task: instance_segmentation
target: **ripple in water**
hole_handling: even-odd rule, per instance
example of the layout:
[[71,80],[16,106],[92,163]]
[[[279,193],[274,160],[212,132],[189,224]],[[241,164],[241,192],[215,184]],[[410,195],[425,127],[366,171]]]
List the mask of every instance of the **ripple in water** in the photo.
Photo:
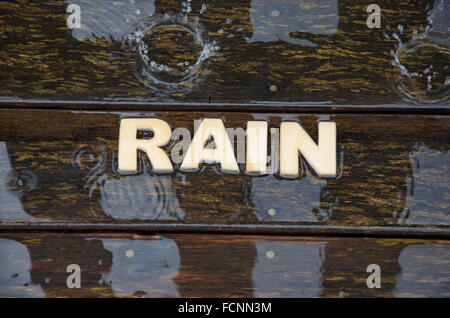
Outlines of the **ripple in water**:
[[450,54],[447,43],[434,41],[429,38],[421,40],[414,40],[410,41],[405,45],[401,45],[395,54],[395,59],[393,64],[396,68],[394,74],[394,78],[397,89],[410,99],[424,103],[436,103],[447,102],[449,96],[450,74],[449,70]]
[[106,177],[100,185],[100,192],[99,201],[100,205],[106,214],[117,219],[130,220],[134,219],[145,220],[178,220],[184,218],[184,213],[179,206],[176,194],[172,186],[171,176],[159,176],[148,173],[143,173],[138,175],[132,175],[119,178],[110,177]]
[[387,26],[389,30],[398,30],[399,34],[393,32],[391,36],[385,35],[386,38],[393,38],[398,42],[396,50],[391,52],[393,59],[393,77],[396,89],[404,96],[411,101],[417,102],[425,104],[432,103],[444,103],[448,102],[449,93],[450,77],[449,67],[450,63],[450,53],[449,49],[450,41],[450,32],[447,21],[450,10],[450,5],[443,0],[436,0],[428,12],[427,19],[427,24],[422,30],[420,27],[414,30],[413,35],[407,42],[402,42],[403,26],[399,25],[395,28]]
[[156,15],[140,22],[135,30],[125,35],[123,42],[123,47],[133,54],[136,62],[138,79],[145,85],[155,91],[168,93],[177,92],[187,92],[194,88],[206,74],[206,60],[212,56],[219,48],[214,41],[209,41],[205,31],[198,21],[181,14],[177,15],[166,14],[162,15]]
[[89,191],[89,197],[96,200],[105,213],[107,215],[116,219],[127,220],[137,219],[142,220],[176,220],[184,218],[184,213],[179,206],[176,193],[172,185],[172,179],[170,175],[156,175],[150,172],[143,165],[141,174],[117,177],[113,176],[106,171],[107,153],[103,145],[87,145],[76,148],[72,156],[72,164],[74,169],[84,172],[84,188]]

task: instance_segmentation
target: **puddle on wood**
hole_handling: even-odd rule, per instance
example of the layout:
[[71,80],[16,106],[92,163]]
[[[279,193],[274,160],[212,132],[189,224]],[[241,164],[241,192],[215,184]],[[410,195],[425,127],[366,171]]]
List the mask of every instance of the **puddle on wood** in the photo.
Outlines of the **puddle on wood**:
[[[2,233],[0,237],[0,296],[5,297],[195,297],[401,297],[446,297],[450,291],[449,246],[447,241],[429,241],[389,239],[374,239],[285,237],[281,238],[272,237],[203,235],[199,236],[185,235],[142,236],[126,234],[89,234],[85,235],[67,234],[12,234]],[[378,264],[381,269],[381,288],[367,289],[368,264]],[[69,264],[77,264],[80,269],[80,288],[67,288],[69,274],[66,270]]]
[[[118,173],[117,146],[120,118],[134,116],[127,113],[107,114],[56,112],[46,119],[32,120],[17,127],[0,136],[0,221],[7,225],[22,221],[32,224],[54,222],[104,224],[135,224],[146,225],[175,224],[213,226],[246,226],[256,229],[260,226],[295,226],[299,225],[342,226],[405,226],[405,231],[411,226],[449,226],[449,195],[450,162],[447,118],[437,116],[359,115],[237,114],[189,113],[193,120],[186,119],[186,113],[142,113],[136,116],[164,118],[173,125],[173,137],[165,150],[174,167],[174,173],[155,173],[146,154],[140,151],[137,156],[138,172],[130,175]],[[180,172],[180,161],[172,160],[185,153],[177,129],[183,127],[192,136],[196,119],[204,116],[223,118],[226,126],[235,132],[241,127],[244,138],[232,137],[236,153],[245,148],[245,126],[248,120],[267,120],[269,124],[267,174],[253,175],[245,173],[245,161],[237,155],[240,171],[234,174],[222,172],[219,164],[203,163],[197,172]],[[286,179],[279,175],[279,146],[275,127],[285,120],[298,120],[313,139],[317,137],[317,123],[321,120],[329,120],[337,123],[337,177],[329,178],[318,176],[305,159],[300,158],[299,177]],[[19,123],[26,119],[23,114],[12,111],[5,114],[5,121]],[[30,129],[34,134],[48,131],[48,126],[59,131],[32,137],[24,129]],[[407,122],[409,128],[399,124]]]
[[129,1],[96,0],[92,1],[80,0],[82,26],[78,29],[68,29],[66,23],[68,1],[51,0],[39,5],[6,2],[2,19],[5,26],[0,32],[0,43],[4,48],[0,53],[0,59],[5,61],[2,71],[7,77],[0,84],[0,95],[3,100],[22,99],[169,102],[266,103],[288,103],[292,105],[342,104],[367,105],[433,104],[446,105],[448,101],[448,73],[449,1],[439,0],[390,2],[383,0],[377,2],[382,12],[380,28],[369,28],[366,23],[368,17],[367,4],[333,0],[307,1],[232,0],[228,1],[182,1],[174,2],[137,0]]

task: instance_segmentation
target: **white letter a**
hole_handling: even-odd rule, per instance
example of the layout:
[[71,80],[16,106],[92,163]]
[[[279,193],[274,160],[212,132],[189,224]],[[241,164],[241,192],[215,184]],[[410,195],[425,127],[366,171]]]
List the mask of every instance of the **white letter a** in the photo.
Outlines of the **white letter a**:
[[[238,173],[239,169],[230,140],[227,134],[223,123],[221,119],[212,119],[208,118],[203,120],[195,133],[194,137],[183,160],[180,170],[185,171],[190,171],[198,169],[201,162],[212,163],[220,163],[222,171],[229,172]],[[205,148],[206,144],[212,136],[216,146],[215,149],[209,149]]]

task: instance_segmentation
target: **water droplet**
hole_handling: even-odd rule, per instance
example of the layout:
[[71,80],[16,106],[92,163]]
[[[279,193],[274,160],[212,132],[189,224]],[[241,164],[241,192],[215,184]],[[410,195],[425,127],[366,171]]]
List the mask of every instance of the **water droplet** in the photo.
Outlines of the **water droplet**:
[[34,189],[36,186],[38,182],[36,174],[32,171],[28,169],[24,169],[26,170],[19,171],[15,173],[13,173],[12,179],[10,182],[11,188],[13,191],[22,192],[28,192]]
[[131,258],[133,257],[135,253],[134,252],[132,249],[129,249],[125,251],[125,253],[126,257]]
[[274,17],[278,17],[280,15],[280,11],[278,10],[274,10],[271,12],[271,16]]

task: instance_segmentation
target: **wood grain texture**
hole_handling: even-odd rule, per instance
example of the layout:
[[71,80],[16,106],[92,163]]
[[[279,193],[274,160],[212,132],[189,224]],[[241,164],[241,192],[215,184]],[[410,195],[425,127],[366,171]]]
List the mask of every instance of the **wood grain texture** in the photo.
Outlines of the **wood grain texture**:
[[[0,296],[19,297],[241,297],[403,297],[450,297],[450,242],[438,240],[300,237],[171,234],[166,235],[106,234],[48,234],[0,233],[0,262],[2,270],[0,277]],[[81,269],[81,289],[68,289],[66,283],[67,276],[66,269],[69,264],[78,264]],[[378,264],[381,269],[381,288],[369,289],[365,282],[369,275],[366,271],[368,264]]]
[[[381,28],[367,28],[367,7],[373,0],[231,0],[227,1],[123,0],[77,0],[81,8],[81,28],[71,30],[66,25],[68,1],[0,1],[0,297],[417,297],[450,297],[450,179],[449,30],[450,2],[437,0],[376,1],[382,10]],[[275,174],[256,177],[241,172],[236,175],[218,173],[217,166],[205,166],[197,173],[179,173],[160,175],[153,173],[145,155],[139,154],[140,172],[132,176],[117,173],[117,145],[120,119],[127,117],[156,117],[168,121],[173,129],[182,127],[193,133],[195,120],[208,117],[222,118],[227,128],[245,128],[248,120],[266,120],[273,129],[286,120],[298,121],[316,141],[318,121],[331,120],[338,124],[338,179],[319,178],[303,160],[302,174],[292,181]],[[79,263],[82,271],[82,289],[68,289],[66,266]],[[366,283],[368,264],[381,265],[381,289],[368,289]],[[165,150],[172,154],[183,142],[175,137]]]
[[[59,0],[46,1],[0,1],[0,95],[3,101],[22,100],[65,100],[117,102],[243,103],[270,106],[275,102],[296,105],[426,105],[430,108],[448,106],[449,46],[448,22],[449,4],[445,1],[423,0],[395,1],[377,0],[382,12],[381,28],[368,28],[366,8],[374,1],[331,0],[299,1],[276,0],[184,1],[136,1],[134,5],[126,1],[80,0],[82,28],[70,30],[66,25],[68,2]],[[141,54],[136,48],[140,43],[146,45]],[[136,40],[136,31],[142,31],[141,41]]]
[[[449,172],[450,120],[447,116],[335,114],[330,115],[262,113],[229,113],[159,112],[119,113],[19,110],[2,110],[0,118],[1,168],[3,188],[0,205],[0,229],[89,229],[173,231],[222,231],[288,233],[419,235],[448,235],[450,222]],[[174,129],[184,127],[192,133],[195,120],[207,117],[222,118],[228,128],[245,128],[248,120],[258,119],[269,121],[269,127],[277,128],[283,120],[298,120],[313,138],[317,139],[317,121],[332,120],[338,124],[338,178],[318,178],[306,162],[302,163],[302,174],[296,179],[284,179],[275,174],[264,176],[252,176],[245,174],[243,164],[239,174],[220,173],[214,165],[204,165],[200,172],[180,173],[176,164],[174,173],[162,175],[153,173],[146,155],[140,154],[141,169],[137,175],[122,175],[117,172],[117,146],[120,117],[147,117],[164,118]],[[173,140],[166,149],[169,156],[180,144],[180,140]]]

